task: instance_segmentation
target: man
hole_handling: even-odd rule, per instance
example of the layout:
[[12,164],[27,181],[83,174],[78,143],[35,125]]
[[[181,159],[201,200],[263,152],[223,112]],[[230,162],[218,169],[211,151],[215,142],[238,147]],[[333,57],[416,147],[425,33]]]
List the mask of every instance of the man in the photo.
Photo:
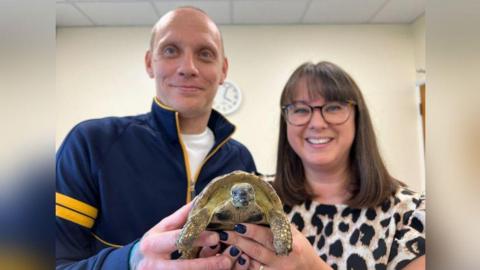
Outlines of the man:
[[[203,11],[190,7],[183,7],[170,12],[163,16],[153,28],[150,48],[146,51],[145,62],[148,75],[155,80],[156,92],[151,112],[144,115],[120,118],[116,117],[86,121],[73,128],[58,151],[56,168],[57,190],[56,196],[57,252],[57,269],[128,269],[133,245],[132,267],[140,257],[151,266],[165,261],[164,250],[158,251],[164,255],[155,254],[155,246],[171,244],[167,231],[180,228],[182,222],[176,222],[174,226],[159,222],[189,201],[214,178],[235,170],[256,171],[252,156],[244,146],[230,137],[235,127],[219,114],[211,109],[217,87],[224,82],[228,69],[228,63],[224,53],[221,35],[217,26]],[[209,263],[220,267],[222,256],[213,256],[192,264],[199,269],[207,269],[202,263]],[[210,241],[200,241],[200,245],[218,241],[218,235],[210,235]],[[136,243],[149,230],[148,236],[142,238],[142,243]],[[184,260],[170,263],[185,263]]]

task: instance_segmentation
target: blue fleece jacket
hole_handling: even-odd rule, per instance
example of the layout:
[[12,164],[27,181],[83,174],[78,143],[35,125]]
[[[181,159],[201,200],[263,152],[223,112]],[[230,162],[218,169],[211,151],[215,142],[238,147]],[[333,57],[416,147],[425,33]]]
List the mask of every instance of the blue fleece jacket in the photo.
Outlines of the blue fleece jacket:
[[215,143],[196,176],[190,179],[186,151],[179,135],[178,113],[167,108],[154,100],[150,113],[128,117],[112,117],[86,121],[75,126],[65,139],[56,156],[56,261],[57,269],[116,269],[120,270],[129,268],[129,253],[134,243],[149,229],[189,201],[198,193],[215,177],[237,170],[252,172],[257,171],[252,156],[245,146],[230,137],[236,128],[216,111],[212,111],[208,124],[215,137]]

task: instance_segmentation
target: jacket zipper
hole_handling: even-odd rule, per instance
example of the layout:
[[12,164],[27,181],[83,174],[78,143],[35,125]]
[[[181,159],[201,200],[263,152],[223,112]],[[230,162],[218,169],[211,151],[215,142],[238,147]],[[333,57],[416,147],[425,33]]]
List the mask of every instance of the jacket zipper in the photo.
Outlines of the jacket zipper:
[[226,138],[213,149],[204,159],[198,169],[194,177],[192,178],[190,173],[191,173],[189,162],[188,154],[185,147],[180,135],[179,116],[178,112],[175,112],[176,124],[177,130],[177,134],[181,147],[182,153],[184,157],[184,161],[187,178],[187,196],[186,203],[189,203],[197,194],[195,190],[195,184],[198,177],[204,165],[219,149],[222,146],[228,141],[233,134],[235,130]]

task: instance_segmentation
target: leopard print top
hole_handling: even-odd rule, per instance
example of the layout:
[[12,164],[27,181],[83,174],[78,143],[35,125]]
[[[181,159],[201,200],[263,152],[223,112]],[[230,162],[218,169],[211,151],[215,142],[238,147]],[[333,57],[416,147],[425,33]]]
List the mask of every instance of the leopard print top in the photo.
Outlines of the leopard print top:
[[376,269],[400,269],[416,258],[425,254],[425,197],[420,195],[405,188],[400,188],[398,192],[383,204],[375,208],[361,209],[352,208],[346,205],[332,205],[320,204],[314,201],[307,201],[303,204],[290,207],[285,205],[284,209],[292,223],[296,225],[299,231],[304,234],[322,259],[334,269]]

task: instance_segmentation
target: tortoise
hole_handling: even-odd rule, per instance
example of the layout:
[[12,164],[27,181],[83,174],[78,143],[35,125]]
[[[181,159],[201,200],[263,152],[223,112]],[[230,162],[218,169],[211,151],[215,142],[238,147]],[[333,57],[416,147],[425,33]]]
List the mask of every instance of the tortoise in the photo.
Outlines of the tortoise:
[[213,179],[195,199],[194,203],[188,217],[187,221],[183,227],[177,240],[176,245],[181,254],[181,259],[188,259],[197,257],[200,248],[193,247],[193,243],[205,229],[214,230],[233,230],[235,224],[242,223],[251,223],[269,226],[273,234],[273,245],[277,255],[288,255],[292,248],[292,238],[290,224],[283,210],[282,202],[271,185],[258,176],[241,171],[235,171],[228,174]]

